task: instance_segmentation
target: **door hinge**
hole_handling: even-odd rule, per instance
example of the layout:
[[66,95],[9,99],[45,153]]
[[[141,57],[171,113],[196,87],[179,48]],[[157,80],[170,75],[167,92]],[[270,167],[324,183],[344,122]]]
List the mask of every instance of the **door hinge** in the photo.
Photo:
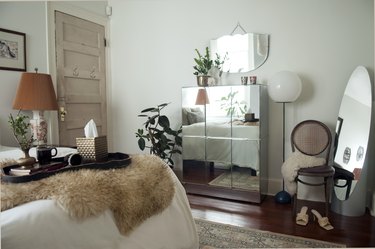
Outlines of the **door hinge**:
[[107,40],[108,39],[104,38],[104,47],[107,47]]

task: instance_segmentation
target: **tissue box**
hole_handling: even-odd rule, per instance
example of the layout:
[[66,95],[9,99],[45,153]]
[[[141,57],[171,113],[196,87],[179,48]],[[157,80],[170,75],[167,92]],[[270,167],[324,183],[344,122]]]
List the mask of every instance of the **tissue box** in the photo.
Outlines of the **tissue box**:
[[76,138],[77,149],[79,154],[82,156],[85,161],[103,161],[107,160],[108,156],[107,140],[106,136],[98,136],[100,137],[86,138],[84,137]]

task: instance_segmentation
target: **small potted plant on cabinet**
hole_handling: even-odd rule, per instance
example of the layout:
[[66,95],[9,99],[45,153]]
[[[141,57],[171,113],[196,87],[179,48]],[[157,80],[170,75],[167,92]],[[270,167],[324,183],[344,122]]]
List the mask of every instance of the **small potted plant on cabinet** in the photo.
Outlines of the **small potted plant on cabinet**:
[[217,54],[216,55],[216,59],[212,60],[209,49],[210,48],[206,47],[204,56],[201,54],[198,49],[195,49],[196,52],[198,56],[193,60],[197,63],[196,64],[193,68],[195,69],[194,75],[198,76],[197,77],[197,82],[198,86],[207,86],[215,83],[214,75],[214,71],[218,72],[218,76],[221,77],[222,71],[222,67],[224,63],[227,58],[226,54],[223,59]]
[[198,76],[197,77],[197,82],[198,86],[207,86],[211,83],[213,78],[209,75],[209,72],[212,67],[213,63],[213,61],[210,57],[210,52],[208,47],[206,47],[205,54],[202,56],[198,49],[195,49],[196,53],[197,53],[198,57],[194,58],[195,63],[197,64],[193,67],[195,70],[194,75]]

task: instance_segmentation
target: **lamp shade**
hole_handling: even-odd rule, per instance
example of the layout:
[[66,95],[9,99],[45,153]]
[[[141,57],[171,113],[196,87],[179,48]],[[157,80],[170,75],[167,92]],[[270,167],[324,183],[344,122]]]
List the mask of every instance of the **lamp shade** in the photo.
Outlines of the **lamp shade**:
[[200,88],[198,91],[197,97],[196,99],[196,103],[194,104],[198,105],[202,105],[209,104],[209,100],[207,92],[205,88]]
[[13,102],[13,109],[24,110],[57,110],[58,108],[56,99],[56,95],[53,86],[51,76],[47,74],[35,73],[29,73],[27,72],[22,74],[18,87],[17,91],[16,96]]
[[284,103],[293,102],[297,100],[300,95],[302,90],[302,86],[300,78],[295,73],[288,71],[280,71],[271,77],[268,84],[268,91],[269,95],[273,101],[278,102]]

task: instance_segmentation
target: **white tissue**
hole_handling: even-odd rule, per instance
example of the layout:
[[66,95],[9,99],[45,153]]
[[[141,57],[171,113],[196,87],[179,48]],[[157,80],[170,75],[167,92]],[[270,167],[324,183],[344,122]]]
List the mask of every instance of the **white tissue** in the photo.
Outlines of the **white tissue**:
[[96,125],[93,119],[91,119],[86,125],[84,128],[85,137],[87,138],[92,137],[98,137],[98,134]]

